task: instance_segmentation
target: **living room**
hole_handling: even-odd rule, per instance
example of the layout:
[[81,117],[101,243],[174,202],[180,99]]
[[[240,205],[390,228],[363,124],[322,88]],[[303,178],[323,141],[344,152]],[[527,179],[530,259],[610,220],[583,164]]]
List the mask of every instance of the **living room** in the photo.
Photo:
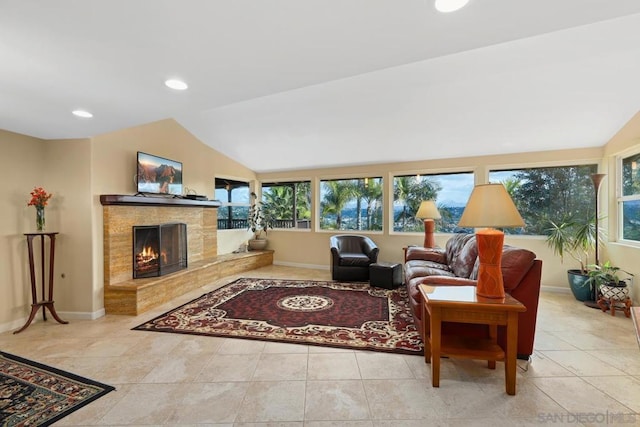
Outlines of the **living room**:
[[[428,368],[422,357],[285,344],[248,340],[130,331],[137,324],[225,283],[217,281],[140,316],[102,316],[102,215],[101,194],[133,194],[136,151],[167,146],[180,139],[180,151],[161,151],[162,155],[183,160],[185,171],[190,169],[188,186],[200,182],[211,188],[215,175],[208,164],[217,164],[236,179],[261,179],[239,165],[207,148],[171,119],[85,140],[45,141],[4,131],[0,132],[0,150],[10,154],[9,172],[26,180],[40,179],[54,195],[47,211],[47,227],[60,232],[56,260],[56,285],[56,307],[69,325],[38,321],[16,336],[8,332],[21,326],[28,311],[29,291],[24,236],[14,229],[31,230],[35,221],[33,209],[25,204],[31,185],[24,185],[4,195],[13,201],[5,218],[14,218],[13,231],[4,232],[10,250],[3,255],[15,261],[13,273],[19,280],[3,282],[3,303],[14,301],[6,311],[14,314],[3,323],[6,332],[0,336],[0,348],[7,351],[102,381],[116,387],[115,391],[60,421],[62,425],[138,425],[145,424],[190,425],[197,423],[290,423],[294,425],[331,423],[341,425],[486,425],[500,423],[599,420],[608,415],[626,422],[637,419],[637,348],[629,320],[619,314],[615,317],[579,304],[569,295],[565,274],[567,265],[558,262],[541,238],[507,236],[507,242],[534,250],[546,266],[556,264],[558,282],[545,281],[539,314],[535,353],[530,367],[519,361],[516,397],[505,395],[501,370],[490,371],[478,361],[444,362],[440,389],[430,388]],[[606,158],[606,152],[635,148],[640,122],[637,116],[603,148],[527,154],[351,168],[290,172],[295,179],[373,173],[387,177],[390,172],[441,170],[434,163],[456,170],[476,165],[526,164],[533,157],[537,164],[563,159],[568,162]],[[329,280],[329,238],[332,232],[312,230],[272,230],[268,234],[278,265],[247,276]],[[381,247],[381,259],[401,260],[403,245],[422,243],[423,234],[395,235],[386,232],[369,234]],[[219,248],[230,250],[247,238],[247,231],[219,230]],[[84,188],[82,196],[77,193],[88,181],[101,182],[96,189]],[[438,244],[443,246],[450,235],[437,235]],[[549,292],[551,287],[564,287],[565,293]],[[299,257],[300,245],[312,255]],[[79,171],[74,164],[94,164]],[[622,264],[635,273],[633,262]],[[606,357],[606,364],[595,357]]]
[[[5,174],[12,183],[0,189],[5,201],[1,206],[0,332],[3,350],[28,350],[30,337],[48,361],[98,376],[108,372],[124,392],[141,384],[129,384],[126,373],[137,379],[148,367],[142,359],[132,362],[139,371],[118,370],[116,353],[135,341],[158,369],[171,363],[161,357],[155,344],[172,347],[178,338],[142,338],[128,330],[142,319],[104,315],[104,224],[101,194],[135,195],[136,154],[139,150],[183,163],[185,190],[215,199],[214,184],[217,178],[246,182],[259,194],[262,182],[311,181],[311,228],[269,230],[269,248],[274,251],[274,266],[255,273],[269,278],[284,275],[329,280],[329,238],[337,232],[320,229],[320,181],[330,179],[383,177],[383,230],[363,232],[378,244],[381,261],[402,262],[404,246],[422,244],[424,234],[395,232],[392,225],[393,183],[394,176],[465,172],[474,174],[476,184],[487,183],[491,170],[593,164],[606,176],[598,194],[602,226],[606,231],[599,257],[640,278],[639,244],[619,239],[619,187],[621,158],[640,154],[640,116],[636,103],[638,85],[627,76],[637,74],[632,58],[637,51],[634,2],[610,6],[602,1],[596,18],[577,13],[577,20],[540,29],[538,41],[556,31],[563,41],[549,63],[528,54],[516,68],[506,67],[502,56],[491,56],[490,64],[475,62],[476,55],[499,51],[519,62],[517,50],[527,48],[527,34],[519,34],[513,49],[508,38],[459,46],[460,56],[455,50],[425,54],[399,52],[394,64],[374,61],[376,48],[402,42],[396,38],[383,44],[384,34],[360,57],[358,44],[338,59],[347,65],[334,75],[323,67],[320,53],[307,70],[297,69],[281,81],[288,84],[240,89],[225,99],[223,90],[187,102],[179,93],[137,95],[149,109],[138,116],[137,103],[118,99],[93,119],[77,119],[56,103],[61,110],[30,119],[16,118],[45,100],[32,98],[46,78],[36,75],[33,86],[22,82],[21,102],[8,102],[0,117],[0,146]],[[549,332],[557,318],[568,330],[576,324],[612,327],[611,336],[630,353],[628,343],[629,319],[587,308],[572,301],[565,271],[576,266],[570,258],[560,259],[541,236],[506,235],[506,243],[533,251],[543,262],[542,289],[545,296],[539,350],[583,348],[582,343],[557,341]],[[35,321],[28,332],[10,335],[24,324],[29,313],[31,297],[27,244],[24,234],[35,230],[35,208],[27,206],[30,191],[39,186],[53,194],[46,209],[46,231],[56,231],[55,300],[58,313],[72,325]],[[252,236],[247,229],[216,231],[218,255],[231,254]],[[352,2],[344,13],[355,23],[360,14],[395,14],[395,4],[381,2],[366,12]],[[36,51],[2,48],[18,75],[27,57],[38,58]],[[422,364],[406,358],[399,365],[411,367],[421,394],[426,373]],[[247,69],[273,77],[265,59],[248,61]],[[75,15],[50,10],[58,29],[67,27]],[[83,352],[83,332],[97,343],[83,360],[68,354]],[[527,414],[529,420],[562,410],[541,405]],[[392,359],[376,359],[366,370],[382,372]],[[551,377],[556,374],[549,359],[533,361]],[[629,370],[612,374],[636,384],[638,372]],[[455,31],[470,25],[466,18],[444,25]],[[485,386],[496,381],[474,371],[474,381]],[[122,14],[106,8],[104,22],[115,22]],[[5,22],[0,17],[0,28],[15,29],[25,21]],[[640,293],[640,281],[635,280],[631,294],[637,306]],[[436,244],[443,247],[452,235],[436,233]],[[79,23],[76,31],[92,28],[94,16]],[[610,395],[621,383],[608,382],[599,376]],[[583,345],[590,350],[605,342],[605,336]],[[562,49],[578,41],[586,41],[569,54]],[[198,340],[198,346],[222,348],[221,340],[210,344]],[[238,344],[233,356],[243,360],[244,344]],[[110,369],[100,370],[96,359],[104,356]],[[79,68],[72,58],[62,56],[65,66]],[[74,94],[89,86],[66,84]],[[604,32],[612,45],[595,43]],[[468,372],[452,374],[450,378],[468,380]],[[584,75],[579,72],[596,62],[600,65]],[[146,76],[135,83],[142,89],[151,78]],[[569,89],[553,84],[556,74]],[[455,401],[455,388],[448,387],[447,395]],[[418,77],[424,74],[436,82],[428,84]],[[97,124],[109,113],[113,122]],[[531,396],[525,380],[522,397]],[[193,87],[209,85],[203,77]],[[34,12],[42,20],[48,9]],[[364,365],[365,355],[352,356]],[[138,8],[131,16],[147,16]],[[47,58],[56,64],[56,50]],[[613,70],[604,74],[600,62]],[[482,15],[487,28],[491,16]],[[470,76],[475,64],[479,76]],[[379,413],[370,419],[388,419]],[[582,383],[566,393],[579,391]],[[323,9],[331,21],[331,9]],[[303,42],[299,52],[309,51]],[[521,82],[523,74],[533,79]],[[270,421],[245,418],[249,422]],[[162,422],[148,419],[139,423]]]

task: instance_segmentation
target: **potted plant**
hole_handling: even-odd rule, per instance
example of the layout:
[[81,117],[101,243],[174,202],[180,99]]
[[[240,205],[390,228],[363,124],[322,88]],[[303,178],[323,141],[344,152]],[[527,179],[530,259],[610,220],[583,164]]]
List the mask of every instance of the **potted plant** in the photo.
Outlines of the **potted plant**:
[[273,228],[274,221],[270,216],[266,214],[260,201],[257,201],[257,195],[252,191],[251,196],[254,202],[250,207],[247,220],[248,222],[248,230],[251,230],[254,234],[254,238],[248,241],[248,245],[251,250],[262,250],[266,248],[268,242],[266,236],[269,228]]
[[[604,298],[621,301],[625,300],[629,293],[627,282],[619,278],[618,273],[622,270],[618,267],[612,266],[610,262],[608,261],[601,266],[597,265],[590,265],[588,274],[589,278],[588,281],[591,286],[595,286],[600,292]],[[625,272],[627,274],[631,276],[631,273]]]
[[580,301],[587,301],[591,300],[593,294],[588,274],[590,265],[588,262],[589,256],[595,248],[596,244],[596,229],[594,221],[590,221],[583,223],[571,219],[567,219],[561,222],[549,221],[548,233],[546,241],[548,245],[561,259],[562,262],[565,255],[568,255],[580,264],[580,269],[568,269],[568,279],[571,290],[575,298]]

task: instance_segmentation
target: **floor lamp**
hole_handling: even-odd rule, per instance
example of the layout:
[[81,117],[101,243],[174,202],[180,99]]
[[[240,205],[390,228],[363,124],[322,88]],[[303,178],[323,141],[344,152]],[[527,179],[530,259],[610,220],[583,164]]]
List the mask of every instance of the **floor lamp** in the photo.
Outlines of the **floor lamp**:
[[[595,260],[595,264],[599,266],[600,265],[599,254],[599,210],[598,197],[599,189],[601,185],[602,181],[606,176],[606,174],[592,174],[591,177],[593,183],[595,196]],[[595,308],[601,308],[597,305],[598,295],[598,291],[597,286],[593,285],[593,289],[591,293],[592,301],[584,301],[584,304],[590,307]]]
[[435,229],[435,220],[440,219],[441,216],[436,206],[435,201],[431,200],[426,201],[422,201],[416,214],[416,218],[423,219],[425,235],[423,247],[428,248],[432,248],[436,246],[435,243],[434,233]]
[[492,298],[505,298],[505,293],[501,266],[504,238],[504,233],[494,227],[524,227],[524,222],[503,184],[482,184],[474,187],[458,225],[462,227],[488,227],[476,232],[476,238],[478,249],[479,267],[476,294],[481,297]]

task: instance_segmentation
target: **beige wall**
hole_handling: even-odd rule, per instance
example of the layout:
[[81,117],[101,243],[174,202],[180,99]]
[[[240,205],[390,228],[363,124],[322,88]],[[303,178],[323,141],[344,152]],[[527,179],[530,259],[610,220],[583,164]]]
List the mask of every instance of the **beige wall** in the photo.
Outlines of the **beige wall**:
[[637,306],[640,294],[640,245],[626,244],[616,242],[618,233],[617,203],[618,191],[618,185],[615,174],[618,159],[640,151],[640,111],[609,141],[605,148],[607,178],[603,182],[600,198],[605,218],[601,224],[607,227],[608,231],[607,239],[608,241],[603,254],[602,261],[611,260],[613,264],[634,275],[634,290],[632,295]]
[[61,317],[74,318],[87,316],[95,309],[88,304],[92,296],[92,255],[91,228],[91,170],[90,157],[91,147],[89,138],[78,140],[54,140],[45,142],[43,148],[46,160],[44,186],[54,192],[51,202],[50,212],[47,212],[47,229],[61,232],[56,239],[55,274],[55,293],[56,309]]
[[[45,142],[38,139],[0,130],[0,150],[2,162],[4,182],[0,189],[1,202],[0,207],[0,276],[0,331],[22,326],[22,321],[30,310],[31,295],[30,290],[26,247],[26,240],[23,233],[35,231],[35,208],[27,206],[31,192],[35,186],[44,186],[45,153],[44,148]],[[50,202],[47,214],[47,221],[56,222],[54,211],[57,201],[54,197]],[[48,192],[56,192],[58,188],[46,186]]]

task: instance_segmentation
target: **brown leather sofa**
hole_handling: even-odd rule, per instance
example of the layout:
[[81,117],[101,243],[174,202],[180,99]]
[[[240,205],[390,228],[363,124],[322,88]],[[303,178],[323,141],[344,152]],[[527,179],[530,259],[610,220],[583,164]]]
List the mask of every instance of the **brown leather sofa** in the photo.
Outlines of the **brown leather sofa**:
[[[421,284],[434,285],[476,285],[479,261],[475,235],[459,233],[453,236],[447,243],[444,249],[437,248],[407,247],[405,255],[405,281],[416,326],[422,334],[422,316],[420,295],[417,286]],[[533,252],[525,249],[504,245],[501,266],[505,291],[525,305],[527,310],[519,314],[518,331],[518,358],[527,359],[533,352],[540,286],[542,263]],[[457,323],[443,324],[443,333],[452,333],[473,336],[488,336],[488,326]],[[498,341],[504,348],[505,338],[504,328],[500,327],[498,331]]]

